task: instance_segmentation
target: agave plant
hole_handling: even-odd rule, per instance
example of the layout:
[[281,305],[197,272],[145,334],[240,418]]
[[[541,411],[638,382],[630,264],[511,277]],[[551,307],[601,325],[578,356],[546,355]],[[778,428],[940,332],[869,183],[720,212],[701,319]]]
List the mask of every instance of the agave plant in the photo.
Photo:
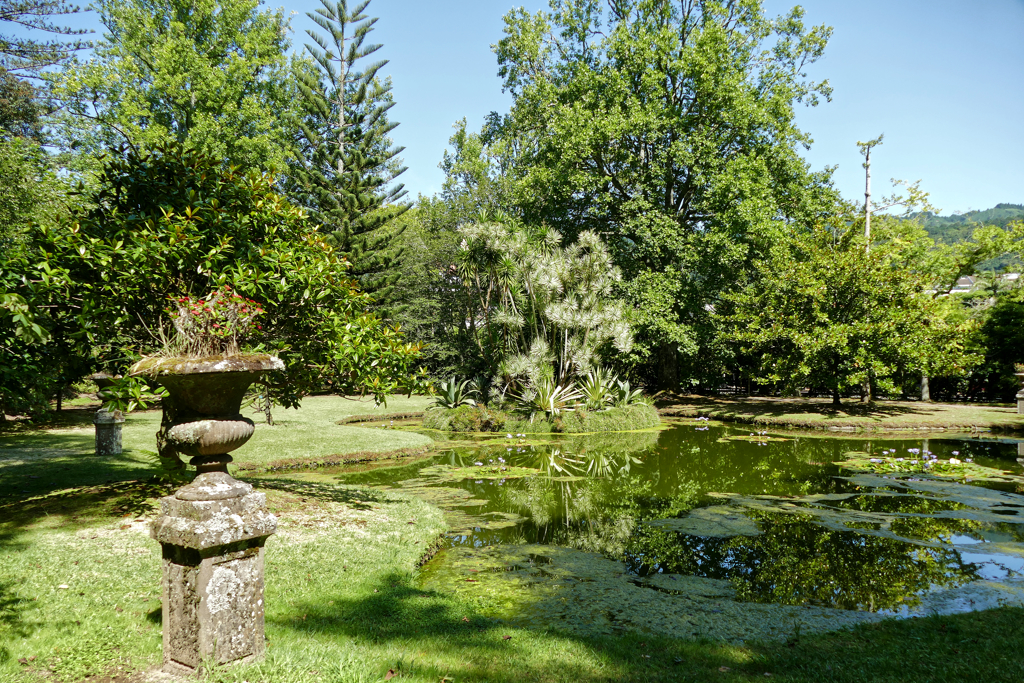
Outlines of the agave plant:
[[648,402],[640,389],[632,389],[629,381],[617,381],[613,396],[614,405],[621,407],[635,404]]
[[549,379],[544,379],[539,382],[519,396],[517,400],[521,407],[532,413],[542,412],[549,416],[555,416],[562,412],[574,410],[578,401],[583,397],[573,386],[560,385]]
[[588,373],[584,379],[579,383],[578,387],[587,409],[592,410],[600,410],[612,403],[614,393],[618,381],[616,376],[601,369],[597,369]]
[[439,382],[438,387],[438,393],[434,400],[434,405],[444,408],[454,408],[464,405],[476,405],[477,403],[472,397],[478,394],[476,389],[470,388],[470,381],[467,380],[460,383],[454,377],[449,380]]

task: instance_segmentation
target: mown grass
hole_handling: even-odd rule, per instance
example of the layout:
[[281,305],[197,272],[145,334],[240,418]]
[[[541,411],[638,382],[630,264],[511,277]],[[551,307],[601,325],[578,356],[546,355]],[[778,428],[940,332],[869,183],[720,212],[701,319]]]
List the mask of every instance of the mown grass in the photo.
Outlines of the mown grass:
[[791,428],[888,431],[907,430],[945,430],[956,431],[987,430],[1009,432],[1024,432],[1024,415],[1016,414],[1016,405],[931,403],[898,401],[875,401],[867,405],[855,400],[845,400],[841,407],[834,407],[829,399],[745,398],[686,396],[660,402],[658,407],[664,415],[703,416],[721,420]]
[[[280,518],[280,528],[266,545],[268,654],[263,662],[211,671],[204,680],[285,683],[296,681],[382,681],[393,671],[392,680],[424,682],[617,681],[731,681],[771,680],[801,682],[945,681],[1023,681],[1024,610],[1007,608],[972,614],[888,622],[825,635],[805,635],[787,643],[732,644],[697,640],[671,640],[634,632],[615,637],[587,637],[541,629],[511,627],[489,617],[489,604],[446,592],[420,590],[414,569],[445,526],[439,509],[397,493],[340,485],[331,476],[267,473],[250,481],[267,493],[269,506]],[[157,498],[168,491],[155,483],[106,481],[143,471],[134,459],[81,459],[89,468],[59,470],[81,444],[73,429],[16,436],[51,452],[37,457],[42,472],[52,463],[62,479],[89,476],[98,483],[0,505],[0,681],[140,681],[144,670],[160,662],[159,551],[145,531]],[[308,450],[305,433],[339,414],[326,400],[315,418],[294,419],[292,429],[278,431],[285,455]],[[25,441],[12,449],[0,438],[0,477],[24,458]],[[391,437],[391,430],[365,430],[380,441]]]
[[[47,493],[69,487],[101,484],[150,476],[159,470],[154,436],[160,424],[160,412],[156,410],[135,412],[128,415],[122,432],[123,455],[97,457],[94,452],[93,409],[56,414],[50,423],[32,427],[23,424],[13,425],[0,433],[0,504]],[[430,400],[424,397],[392,397],[386,406],[375,407],[371,399],[352,399],[334,396],[315,396],[305,398],[300,409],[276,410],[274,426],[258,423],[253,439],[232,454],[237,467],[261,468],[280,461],[316,462],[333,455],[364,454],[425,450],[432,442],[427,436],[388,428],[388,423],[380,423],[371,428],[337,425],[335,420],[354,414],[405,412],[422,409]]]

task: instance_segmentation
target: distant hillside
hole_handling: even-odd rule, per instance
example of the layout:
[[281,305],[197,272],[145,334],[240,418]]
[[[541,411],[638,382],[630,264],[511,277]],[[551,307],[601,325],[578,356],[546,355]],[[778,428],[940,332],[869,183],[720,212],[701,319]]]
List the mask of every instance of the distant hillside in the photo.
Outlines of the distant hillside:
[[[994,208],[944,216],[929,213],[923,214],[923,226],[931,237],[938,243],[951,244],[969,240],[974,229],[979,225],[993,225],[1004,227],[1014,220],[1024,220],[1024,204],[999,203]],[[1019,268],[1023,265],[1018,259],[1008,256],[1004,256],[981,264],[981,270],[1002,270],[1008,267]]]

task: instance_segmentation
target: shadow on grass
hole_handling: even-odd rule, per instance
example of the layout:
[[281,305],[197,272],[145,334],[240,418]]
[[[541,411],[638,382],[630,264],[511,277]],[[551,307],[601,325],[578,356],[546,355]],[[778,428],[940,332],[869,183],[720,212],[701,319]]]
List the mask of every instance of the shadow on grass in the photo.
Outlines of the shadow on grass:
[[344,504],[354,509],[361,510],[371,509],[373,504],[381,504],[389,501],[387,496],[373,489],[353,489],[338,487],[337,485],[277,478],[255,478],[248,481],[259,489],[265,491],[274,491],[284,495],[275,496],[275,503],[277,508],[301,507],[310,497],[320,501]]
[[99,405],[92,405],[85,407],[65,407],[62,411],[50,413],[40,420],[36,421],[19,420],[0,423],[0,436],[6,436],[14,434],[31,434],[43,429],[78,427],[91,426]]
[[472,607],[435,592],[418,590],[400,575],[388,575],[377,584],[372,594],[362,599],[347,600],[327,594],[313,603],[296,605],[288,615],[267,620],[270,625],[291,631],[303,641],[325,637],[352,639],[365,645],[396,646],[401,654],[393,666],[397,674],[443,680],[515,683],[526,681],[727,681],[774,680],[807,682],[923,681],[954,682],[977,680],[1018,683],[1024,679],[1024,661],[1018,655],[1022,641],[1019,625],[1024,622],[1024,608],[1005,608],[978,613],[884,622],[821,635],[799,636],[788,642],[756,642],[736,645],[705,640],[680,640],[632,632],[614,636],[585,636],[546,630],[528,630],[472,614]]
[[[0,580],[0,627],[9,638],[14,637],[23,638],[28,636],[30,630],[23,620],[22,614],[27,605],[27,601],[15,595],[13,588],[13,582]],[[10,657],[10,652],[4,643],[0,641],[0,664],[6,663]],[[8,543],[6,538],[0,537],[0,543]]]

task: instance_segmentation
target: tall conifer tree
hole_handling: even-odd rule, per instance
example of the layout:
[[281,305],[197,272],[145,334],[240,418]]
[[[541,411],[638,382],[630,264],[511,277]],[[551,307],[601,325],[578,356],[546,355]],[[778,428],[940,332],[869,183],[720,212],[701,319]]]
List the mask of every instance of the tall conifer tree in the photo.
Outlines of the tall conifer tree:
[[289,181],[291,195],[329,235],[331,240],[353,265],[350,274],[379,301],[386,301],[398,274],[392,266],[401,254],[392,241],[400,233],[385,228],[389,222],[409,209],[403,185],[392,182],[405,170],[398,155],[405,148],[395,147],[388,135],[398,124],[388,119],[388,112],[393,105],[390,79],[380,79],[377,74],[387,61],[366,62],[383,46],[365,41],[377,20],[364,14],[370,0],[361,0],[350,10],[347,0],[320,0],[323,6],[308,15],[325,33],[306,31],[316,45],[305,45],[313,60],[312,67],[298,72],[305,110],[298,142],[300,155]]

